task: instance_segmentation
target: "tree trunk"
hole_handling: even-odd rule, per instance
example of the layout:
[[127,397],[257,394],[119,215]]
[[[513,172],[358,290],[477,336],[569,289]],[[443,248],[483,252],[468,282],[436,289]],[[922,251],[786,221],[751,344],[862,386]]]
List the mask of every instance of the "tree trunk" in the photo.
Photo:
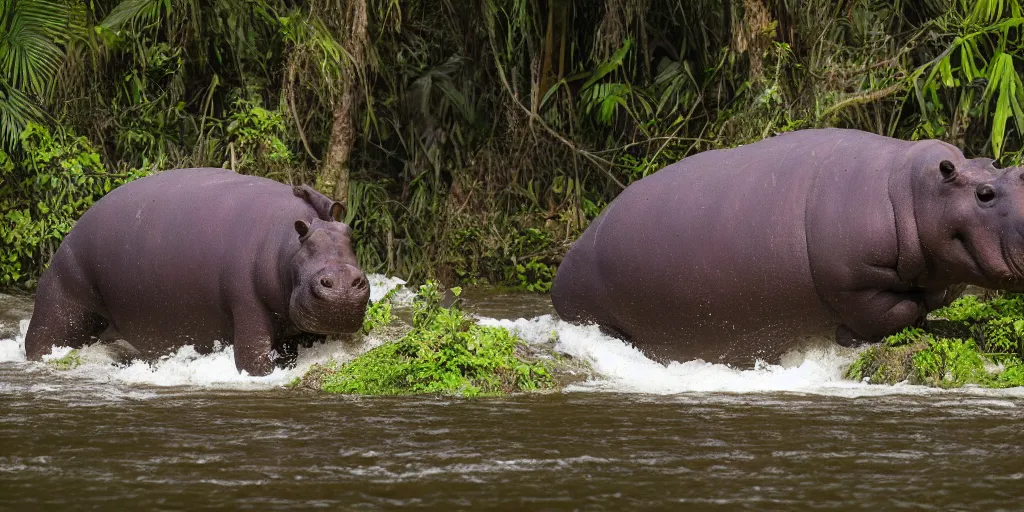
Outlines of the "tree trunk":
[[349,186],[349,169],[348,162],[356,137],[353,116],[354,106],[359,85],[365,69],[365,49],[367,42],[367,0],[349,0],[347,18],[350,31],[344,38],[344,45],[351,59],[349,75],[343,83],[340,95],[334,100],[331,134],[326,155],[322,162],[317,182],[317,188],[334,199],[343,203],[347,202]]
[[352,121],[352,105],[354,101],[355,84],[350,81],[345,88],[339,100],[335,102],[332,126],[328,149],[321,166],[317,188],[334,199],[343,203],[347,201],[349,184],[349,175],[348,160],[355,141],[355,132]]

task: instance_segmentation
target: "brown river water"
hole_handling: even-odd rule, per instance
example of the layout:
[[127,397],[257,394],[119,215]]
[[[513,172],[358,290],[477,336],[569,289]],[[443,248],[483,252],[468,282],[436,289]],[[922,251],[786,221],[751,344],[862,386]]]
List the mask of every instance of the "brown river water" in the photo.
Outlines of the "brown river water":
[[557,350],[590,361],[598,376],[559,393],[491,399],[341,397],[285,388],[285,384],[314,361],[349,356],[355,348],[336,342],[301,353],[298,367],[258,379],[233,374],[230,348],[202,357],[185,348],[159,361],[116,364],[102,346],[82,350],[83,365],[67,372],[24,360],[22,335],[31,309],[31,297],[0,296],[0,510],[95,509],[330,509],[533,510],[1024,510],[1024,389],[938,391],[914,386],[874,386],[842,380],[841,372],[856,353],[825,344],[801,348],[779,363],[741,369],[695,361],[660,365],[592,328],[570,326],[554,319],[545,296],[475,293],[466,296],[466,307],[491,323],[514,328],[529,342],[545,343],[557,332]]

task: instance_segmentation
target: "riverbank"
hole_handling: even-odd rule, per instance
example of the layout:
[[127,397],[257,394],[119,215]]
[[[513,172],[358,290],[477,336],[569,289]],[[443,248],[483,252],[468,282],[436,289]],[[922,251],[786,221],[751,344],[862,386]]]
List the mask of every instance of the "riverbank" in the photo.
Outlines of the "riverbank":
[[908,328],[863,351],[846,372],[849,378],[877,384],[895,384],[905,382],[936,387],[951,388],[969,385],[997,388],[1024,386],[1024,295],[987,292],[989,296],[965,295],[948,306],[932,312],[924,326]]

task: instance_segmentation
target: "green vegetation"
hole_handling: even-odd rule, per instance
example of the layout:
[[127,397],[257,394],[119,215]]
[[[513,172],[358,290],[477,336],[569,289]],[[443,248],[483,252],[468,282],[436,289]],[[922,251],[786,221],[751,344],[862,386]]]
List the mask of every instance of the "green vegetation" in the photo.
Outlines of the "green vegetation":
[[73,349],[61,358],[48,360],[47,363],[58,370],[65,371],[74,369],[81,365],[81,358],[78,350]]
[[872,383],[893,384],[903,382],[948,388],[971,384],[989,387],[1003,387],[1024,386],[1024,294],[1008,294],[987,300],[971,295],[963,297],[946,307],[931,313],[934,318],[925,329],[912,327],[887,338],[881,343],[862,352],[848,370],[847,377],[856,380],[868,379]]
[[400,275],[417,283],[431,277],[447,284],[491,283],[544,292],[566,248],[627,184],[691,153],[746,143],[786,130],[826,126],[852,127],[907,139],[938,137],[963,148],[969,156],[992,156],[1005,165],[1021,162],[1024,92],[1020,32],[1023,21],[1021,0],[802,1],[758,0],[485,0],[478,2],[359,0],[296,3],[277,0],[15,0],[0,4],[0,286],[31,287],[77,216],[113,186],[153,170],[197,166],[222,166],[291,183],[306,182],[349,204],[347,222],[354,228],[356,252],[367,271]]
[[45,127],[30,123],[21,134],[22,159],[17,166],[0,151],[0,240],[4,241],[0,253],[0,286],[26,281],[31,284],[39,268],[50,258],[78,218],[98,199],[118,185],[146,174],[142,171],[134,170],[117,173],[108,171],[100,162],[100,157],[87,139],[65,133],[55,136]]
[[371,303],[367,309],[364,316],[363,329],[363,334],[368,334],[374,330],[378,330],[391,324],[395,319],[393,312],[393,306],[392,302],[397,292],[401,289],[401,285],[397,285],[386,293],[380,300]]
[[[312,367],[299,383],[310,387],[317,387],[326,392],[367,395],[440,394],[466,396],[496,395],[553,388],[555,383],[546,364],[528,359],[525,343],[504,328],[481,326],[456,307],[442,307],[443,292],[437,282],[429,281],[420,288],[413,302],[413,328],[398,340],[387,342],[344,364],[332,362]],[[380,304],[391,301],[389,296],[371,306],[373,321],[366,324],[381,327],[395,320],[390,314],[390,306],[377,308]],[[451,289],[457,297],[460,290]]]

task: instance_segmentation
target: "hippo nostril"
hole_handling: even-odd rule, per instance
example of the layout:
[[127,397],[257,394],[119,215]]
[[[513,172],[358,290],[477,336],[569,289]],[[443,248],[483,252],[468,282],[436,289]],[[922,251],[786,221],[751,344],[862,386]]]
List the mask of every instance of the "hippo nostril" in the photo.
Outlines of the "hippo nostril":
[[361,289],[366,287],[368,283],[364,276],[360,276],[352,281],[352,287],[357,289]]
[[332,288],[333,286],[333,282],[330,278],[326,277],[322,277],[320,280],[320,284],[325,288]]
[[992,185],[985,183],[979,185],[976,189],[976,195],[979,201],[983,203],[987,203],[992,201],[996,197],[996,193],[995,189]]

